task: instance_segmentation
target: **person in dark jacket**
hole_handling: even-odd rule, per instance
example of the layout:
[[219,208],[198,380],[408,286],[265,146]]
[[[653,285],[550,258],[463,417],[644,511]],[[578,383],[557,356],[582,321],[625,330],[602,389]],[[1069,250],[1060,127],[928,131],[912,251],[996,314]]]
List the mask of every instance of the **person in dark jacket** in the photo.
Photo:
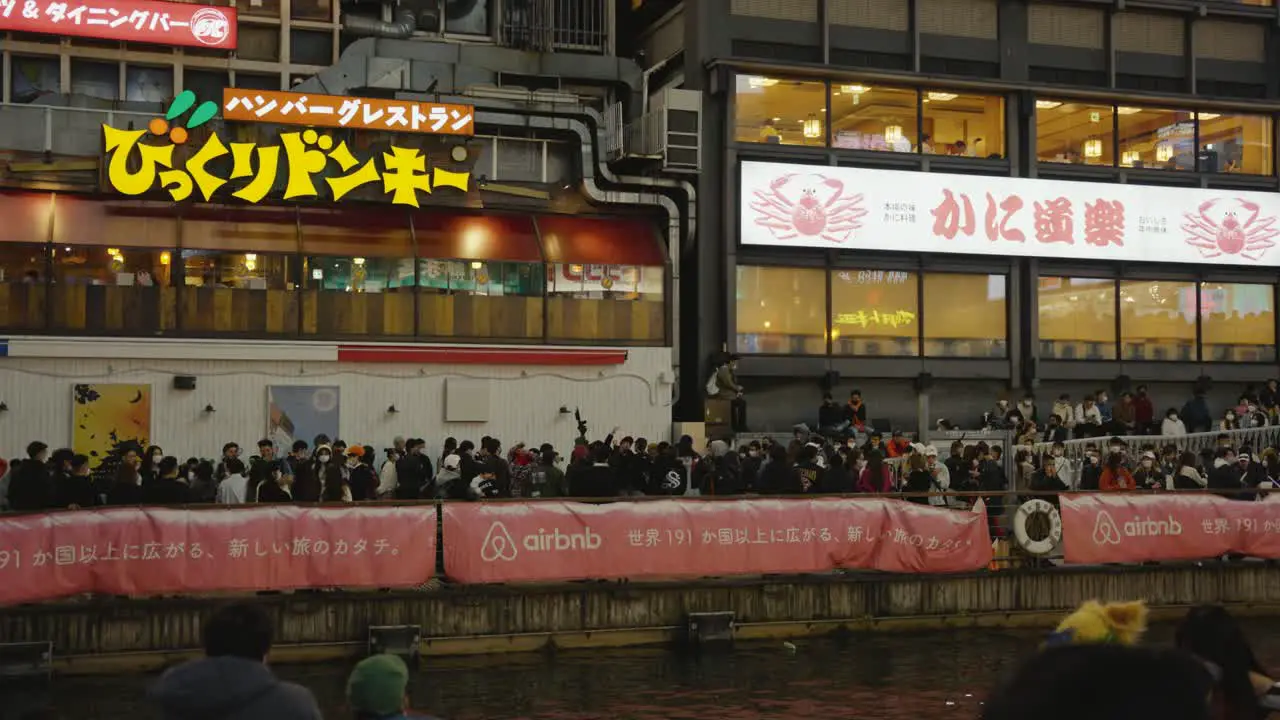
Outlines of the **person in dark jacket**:
[[164,457],[164,453],[161,447],[153,445],[147,448],[140,458],[141,462],[139,470],[142,480],[142,485],[145,487],[155,480],[158,476],[158,468],[159,464]]
[[179,462],[176,457],[166,456],[160,462],[156,468],[155,479],[150,483],[143,486],[143,503],[151,505],[182,505],[190,502],[190,488],[183,478],[178,477]]
[[322,715],[312,693],[304,687],[278,680],[264,662],[272,644],[273,627],[269,616],[258,606],[246,603],[228,605],[214,613],[204,631],[205,657],[184,663],[166,671],[148,691],[148,701],[159,707],[163,720],[217,719],[222,720],[322,720]]
[[689,475],[686,464],[677,456],[676,448],[664,442],[658,444],[656,456],[653,462],[646,494],[658,496],[680,496],[686,493],[689,481]]
[[[312,503],[321,501],[328,466],[335,462],[332,448],[328,444],[315,446],[311,460],[296,468],[292,487],[276,484],[283,491],[286,487],[291,500],[297,502]],[[274,488],[267,492],[272,497],[278,498],[279,494]],[[260,498],[264,488],[260,488]],[[274,502],[283,501],[278,499]]]
[[137,450],[127,448],[117,469],[111,485],[107,492],[107,505],[138,505],[143,503],[143,495],[141,485],[141,477],[139,472],[140,460]]
[[57,503],[59,507],[73,509],[90,508],[98,505],[98,494],[92,479],[89,458],[84,455],[74,455],[70,462],[70,472],[60,479],[57,489]]
[[[1050,455],[1042,459],[1041,469],[1032,474],[1028,489],[1037,493],[1059,493],[1069,491],[1069,486],[1058,476],[1057,467],[1058,459]],[[1056,494],[1048,496],[1038,496],[1057,507],[1059,502]]]
[[1181,417],[1188,433],[1207,432],[1213,429],[1215,425],[1204,391],[1197,390],[1192,399],[1185,404],[1181,412]]
[[916,453],[909,456],[907,462],[909,471],[904,485],[903,492],[911,494],[905,500],[920,504],[929,504],[928,493],[932,490],[933,478],[928,469],[928,464],[924,455]]
[[410,676],[409,668],[400,657],[388,654],[381,654],[369,657],[357,664],[350,674],[346,687],[347,705],[354,713],[354,720],[435,720],[427,716],[411,714],[409,710],[410,700],[407,694]]
[[511,497],[511,470],[508,462],[501,454],[501,443],[497,438],[487,437],[481,443],[479,463],[482,467],[482,474],[490,475],[493,486],[494,497]]
[[1228,498],[1242,500],[1253,499],[1253,493],[1245,493],[1242,479],[1244,474],[1238,464],[1235,452],[1230,447],[1221,447],[1214,454],[1213,469],[1209,471],[1207,482],[1209,488]]
[[574,465],[566,475],[572,497],[592,497],[599,498],[618,496],[617,478],[608,463],[609,449],[602,443],[596,443],[591,450],[590,462]]
[[369,501],[376,500],[379,482],[379,477],[373,466],[374,456],[373,448],[369,446],[363,446],[357,466],[351,470],[349,483],[353,501]]
[[842,437],[851,425],[851,421],[845,417],[845,407],[837,404],[830,392],[824,394],[822,402],[818,410],[818,426],[819,432],[828,437]]
[[799,449],[796,462],[790,473],[785,489],[785,494],[803,494],[818,493],[822,486],[825,470],[819,459],[820,448],[812,444],[806,444]]
[[565,479],[565,475],[556,465],[557,454],[551,444],[544,444],[540,449],[538,457],[530,471],[526,488],[527,496],[531,498],[551,498],[568,496],[568,487]]
[[27,445],[27,459],[23,461],[12,471],[13,475],[9,481],[8,500],[10,509],[19,512],[31,512],[50,509],[56,506],[54,488],[46,462],[48,455],[48,446],[44,443],[36,441]]
[[422,461],[425,457],[425,441],[417,438],[410,438],[406,443],[406,453],[398,459],[395,466],[396,470],[397,484],[395,498],[403,500],[411,500],[427,497],[422,494],[428,480],[425,467]]

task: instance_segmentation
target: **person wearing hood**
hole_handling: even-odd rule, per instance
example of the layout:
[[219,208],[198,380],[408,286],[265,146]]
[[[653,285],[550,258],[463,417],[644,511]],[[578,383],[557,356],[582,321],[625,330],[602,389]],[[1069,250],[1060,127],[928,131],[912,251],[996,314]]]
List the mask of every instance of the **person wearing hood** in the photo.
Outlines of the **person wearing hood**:
[[346,687],[347,706],[352,710],[355,720],[435,720],[426,716],[414,714],[409,710],[410,700],[407,691],[410,675],[408,667],[400,657],[388,654],[379,654],[365,659],[356,665],[349,677]]
[[203,638],[205,657],[184,663],[166,671],[150,689],[147,696],[149,702],[159,707],[163,720],[323,720],[314,695],[304,687],[278,680],[265,663],[272,643],[273,628],[270,618],[260,606],[238,602],[215,612],[204,629]]

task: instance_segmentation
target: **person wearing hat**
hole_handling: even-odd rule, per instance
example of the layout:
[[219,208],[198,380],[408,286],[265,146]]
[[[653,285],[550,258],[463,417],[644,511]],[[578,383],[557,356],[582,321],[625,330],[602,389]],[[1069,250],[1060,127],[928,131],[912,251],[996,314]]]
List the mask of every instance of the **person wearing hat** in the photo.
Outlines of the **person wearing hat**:
[[366,446],[354,445],[348,451],[348,463],[350,470],[350,475],[348,483],[353,501],[377,500],[379,485],[379,477],[373,465],[373,455],[372,448]]
[[441,499],[465,499],[466,495],[461,478],[461,457],[456,454],[449,454],[441,460],[440,467],[435,477],[435,488],[436,496]]
[[1137,489],[1154,490],[1172,489],[1171,481],[1164,472],[1157,460],[1155,453],[1149,449],[1141,453],[1138,466],[1133,475]]
[[355,720],[431,720],[426,716],[410,713],[407,691],[409,680],[409,668],[399,656],[381,654],[367,658],[356,665],[349,677],[346,688],[347,703],[354,715]]

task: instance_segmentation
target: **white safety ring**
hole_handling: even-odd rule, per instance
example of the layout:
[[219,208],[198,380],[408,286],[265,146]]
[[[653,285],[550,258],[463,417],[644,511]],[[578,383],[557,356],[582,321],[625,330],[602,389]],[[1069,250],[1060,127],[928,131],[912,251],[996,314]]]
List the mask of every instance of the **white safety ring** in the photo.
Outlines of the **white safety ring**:
[[[1030,555],[1038,557],[1049,555],[1061,540],[1063,532],[1060,510],[1044,499],[1031,499],[1018,507],[1013,520],[1013,529],[1015,538],[1019,546]],[[1046,514],[1049,519],[1050,528],[1047,536],[1039,540],[1032,540],[1027,531],[1027,524],[1030,517],[1038,514]]]

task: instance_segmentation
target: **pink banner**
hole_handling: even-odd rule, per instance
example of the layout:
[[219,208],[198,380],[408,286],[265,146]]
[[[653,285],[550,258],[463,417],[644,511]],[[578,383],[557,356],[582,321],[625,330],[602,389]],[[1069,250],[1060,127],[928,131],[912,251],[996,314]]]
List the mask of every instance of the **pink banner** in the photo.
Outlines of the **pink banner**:
[[674,500],[596,504],[551,501],[445,504],[443,513],[446,576],[462,583],[479,583],[617,578],[635,579],[824,572],[839,568],[873,569],[893,572],[936,573],[971,571],[986,567],[992,556],[985,514],[950,510],[896,500],[835,498],[722,501]]
[[1174,494],[1106,494],[1064,495],[1060,497],[1065,558],[1070,563],[1089,564],[1213,558],[1231,552],[1262,558],[1280,559],[1280,498],[1261,502],[1236,501],[1213,495]]
[[0,518],[0,605],[45,600],[86,592],[121,595],[140,595],[326,587],[394,587],[418,585],[431,578],[435,566],[436,518],[433,507],[302,508],[298,507],[254,507],[216,510],[132,508],[63,512]]

